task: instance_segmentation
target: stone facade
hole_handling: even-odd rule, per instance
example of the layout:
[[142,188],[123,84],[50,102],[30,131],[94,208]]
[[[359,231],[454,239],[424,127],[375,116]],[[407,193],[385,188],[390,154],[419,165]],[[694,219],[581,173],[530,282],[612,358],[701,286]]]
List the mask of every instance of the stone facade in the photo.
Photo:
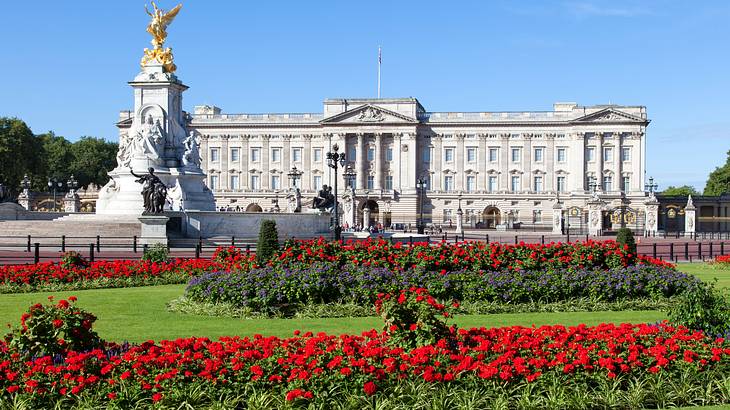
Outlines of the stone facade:
[[[302,208],[308,208],[322,185],[334,185],[334,172],[327,165],[326,155],[336,143],[346,155],[346,166],[354,171],[354,192],[346,189],[350,185],[339,169],[338,182],[343,222],[350,226],[362,225],[364,215],[371,223],[415,225],[420,213],[417,181],[423,178],[426,186],[423,214],[426,224],[456,226],[457,209],[462,208],[464,227],[531,226],[552,230],[563,225],[555,216],[580,207],[583,220],[588,223],[588,203],[592,196],[590,178],[594,176],[604,218],[603,229],[610,223],[610,215],[622,204],[642,214],[644,208],[645,132],[649,123],[645,106],[580,106],[574,103],[556,103],[550,112],[429,112],[414,98],[378,99],[326,99],[322,113],[288,114],[225,114],[216,106],[196,106],[193,113],[185,116],[187,129],[200,138],[201,167],[214,194],[217,207],[243,211],[265,211],[279,208],[279,201],[285,201],[292,184],[287,174],[294,165],[302,174],[298,185],[302,194]],[[121,112],[120,133],[126,136],[132,123],[129,112]]]

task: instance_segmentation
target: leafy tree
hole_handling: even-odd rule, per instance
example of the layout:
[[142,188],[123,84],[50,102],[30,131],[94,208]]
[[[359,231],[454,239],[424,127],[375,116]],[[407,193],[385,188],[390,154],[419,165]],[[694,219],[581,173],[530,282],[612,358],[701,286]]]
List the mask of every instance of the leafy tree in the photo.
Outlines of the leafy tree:
[[701,194],[697,191],[694,187],[687,185],[681,186],[670,186],[660,193],[663,195],[668,196],[686,196],[690,195],[697,196]]
[[79,182],[79,186],[86,186],[91,183],[103,186],[109,179],[107,172],[115,167],[116,163],[116,155],[118,147],[117,143],[109,142],[101,138],[97,138],[85,136],[71,145],[71,150],[73,158],[67,170],[67,174],[73,174]]
[[0,117],[0,182],[16,193],[20,191],[20,182],[25,174],[32,177],[42,175],[43,167],[42,145],[39,139],[35,137],[30,129],[22,120],[15,118]]
[[[58,136],[51,131],[47,133],[38,135],[41,141],[43,148],[43,158],[45,162],[45,173],[46,179],[53,177],[61,179],[69,177],[68,169],[74,158],[72,150],[72,144],[62,136]],[[46,181],[38,181],[43,185]]]
[[256,253],[257,261],[262,265],[272,258],[279,249],[278,234],[275,220],[264,220],[261,222],[259,235],[257,243]]
[[730,193],[730,151],[728,151],[726,163],[722,166],[717,168],[710,173],[704,191],[704,195],[713,196],[718,196],[724,193]]

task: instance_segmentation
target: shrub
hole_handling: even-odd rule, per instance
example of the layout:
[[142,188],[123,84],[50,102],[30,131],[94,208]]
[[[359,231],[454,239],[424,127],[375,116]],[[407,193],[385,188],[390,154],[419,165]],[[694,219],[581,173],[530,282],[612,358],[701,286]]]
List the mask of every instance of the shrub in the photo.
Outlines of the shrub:
[[141,258],[143,261],[154,262],[160,263],[167,262],[169,258],[169,250],[165,244],[159,243],[155,243],[150,247],[145,250]]
[[[103,342],[91,328],[97,317],[75,306],[76,298],[72,296],[67,300],[61,300],[56,304],[34,304],[21,317],[21,327],[13,329],[5,338],[6,342],[11,350],[26,357],[60,354],[67,351],[85,351],[102,346]],[[52,295],[48,300],[53,302]]]
[[714,283],[708,283],[700,282],[686,293],[675,303],[669,306],[668,315],[671,322],[684,326],[690,329],[702,331],[711,336],[722,337],[730,336],[730,304],[726,296],[723,292],[716,289]]
[[256,253],[258,262],[262,264],[272,258],[279,249],[278,234],[275,220],[263,220],[261,223],[257,245]]
[[60,266],[65,267],[63,268],[70,269],[80,267],[82,268],[88,266],[88,261],[79,253],[75,251],[68,251],[62,255],[60,262]]
[[[446,305],[439,302],[429,294],[426,289],[413,287],[407,290],[402,290],[398,293],[388,294],[379,294],[375,303],[376,311],[383,319],[385,323],[384,330],[389,337],[389,341],[396,346],[413,348],[433,344],[444,339],[451,341],[455,335],[456,327],[449,328],[445,320],[452,316]],[[457,303],[453,301],[453,307],[458,307]]]
[[628,246],[628,250],[631,254],[635,256],[637,252],[636,244],[634,236],[632,231],[628,228],[620,228],[617,233],[616,241],[619,245],[624,246]]

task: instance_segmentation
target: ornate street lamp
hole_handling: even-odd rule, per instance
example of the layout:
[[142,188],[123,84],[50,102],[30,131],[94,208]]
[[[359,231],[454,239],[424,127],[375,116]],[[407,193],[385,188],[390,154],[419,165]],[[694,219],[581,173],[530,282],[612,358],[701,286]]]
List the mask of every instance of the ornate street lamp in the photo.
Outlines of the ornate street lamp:
[[48,179],[47,186],[49,187],[49,191],[52,191],[53,195],[53,209],[54,213],[57,209],[56,204],[56,198],[57,190],[61,189],[63,185],[63,182],[59,180],[55,177],[51,178]]
[[295,165],[294,165],[288,174],[287,174],[290,179],[292,187],[295,191],[298,190],[297,182],[298,182],[301,177],[303,173],[303,172],[298,170]]
[[347,183],[348,188],[355,189],[355,180],[356,174],[352,167],[348,166],[343,173],[343,177],[344,176]]
[[21,182],[21,185],[24,190],[25,193],[27,194],[29,190],[31,185],[31,181],[27,174],[25,174]]
[[417,180],[417,187],[419,191],[419,205],[420,209],[419,220],[417,226],[417,230],[418,234],[424,234],[425,227],[423,214],[424,208],[424,202],[426,182],[422,177]]
[[338,203],[338,184],[337,171],[339,167],[343,167],[345,163],[346,157],[344,153],[338,153],[339,146],[335,143],[332,147],[332,151],[327,153],[326,157],[327,157],[328,166],[334,170],[334,226],[335,240],[338,241],[341,239],[341,228],[339,224]]
[[645,184],[645,188],[644,189],[649,192],[649,197],[652,198],[655,196],[655,190],[658,189],[658,184],[654,182],[654,178],[650,177],[648,181],[649,182]]
[[75,179],[73,175],[72,174],[67,182],[67,186],[69,190],[69,191],[72,195],[78,187],[78,181],[76,180]]

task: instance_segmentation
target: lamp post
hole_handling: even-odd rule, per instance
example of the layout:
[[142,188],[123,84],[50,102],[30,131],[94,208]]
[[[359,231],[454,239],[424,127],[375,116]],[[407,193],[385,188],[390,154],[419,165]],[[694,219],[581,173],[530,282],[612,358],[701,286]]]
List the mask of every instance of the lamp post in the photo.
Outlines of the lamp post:
[[298,190],[297,182],[299,181],[303,172],[298,170],[295,165],[294,165],[290,171],[287,175],[289,176],[291,183],[292,187],[295,191]]
[[78,181],[76,180],[75,179],[73,175],[72,174],[69,178],[69,180],[67,182],[67,186],[71,195],[73,195],[73,194],[78,187]]
[[649,191],[649,197],[652,198],[655,196],[655,190],[658,189],[658,184],[654,182],[654,178],[650,177],[648,181],[649,182],[645,184],[645,191]]
[[344,178],[347,182],[347,187],[353,190],[355,189],[354,184],[356,173],[352,167],[348,166],[343,173]]
[[341,239],[341,228],[339,224],[338,203],[338,182],[337,171],[339,167],[344,166],[345,162],[345,153],[338,153],[339,146],[335,143],[332,147],[332,151],[327,153],[328,166],[334,170],[334,228],[335,240],[338,241]]
[[420,207],[419,221],[417,226],[417,230],[418,234],[424,234],[425,227],[424,226],[423,207],[424,209],[424,193],[426,184],[423,178],[419,178],[417,181],[417,187],[419,190],[419,209]]
[[59,190],[63,186],[63,182],[59,180],[55,177],[51,178],[50,177],[47,184],[48,186],[50,191],[52,191],[53,195],[53,209],[54,213],[57,209],[56,204],[56,198],[57,190]]
[[21,185],[26,195],[27,195],[31,185],[31,181],[27,174],[25,174],[21,182]]

